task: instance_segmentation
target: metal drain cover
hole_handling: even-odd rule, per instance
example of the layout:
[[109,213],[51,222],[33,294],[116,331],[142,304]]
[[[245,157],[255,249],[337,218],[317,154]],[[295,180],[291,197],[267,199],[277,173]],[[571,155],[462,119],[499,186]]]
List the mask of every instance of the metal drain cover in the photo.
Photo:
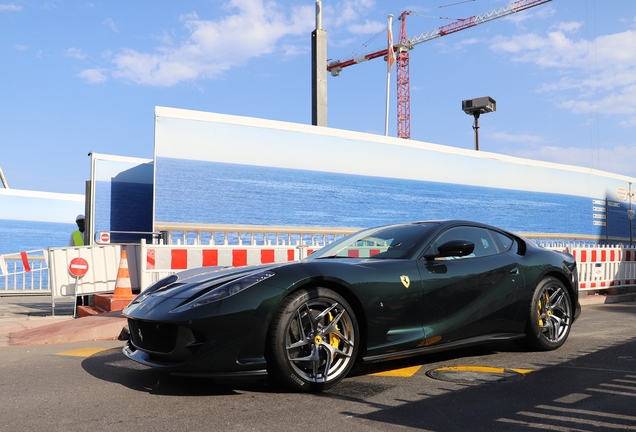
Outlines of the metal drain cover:
[[525,369],[511,369],[491,367],[473,366],[455,366],[451,367],[443,367],[430,370],[426,372],[426,375],[434,379],[449,382],[472,385],[490,382],[503,382],[516,381],[522,379],[524,375],[532,371]]

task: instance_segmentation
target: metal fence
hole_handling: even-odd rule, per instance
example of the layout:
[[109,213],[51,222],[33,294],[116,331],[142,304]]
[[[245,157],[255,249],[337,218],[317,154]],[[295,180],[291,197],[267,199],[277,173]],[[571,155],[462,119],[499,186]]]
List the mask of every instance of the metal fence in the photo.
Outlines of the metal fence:
[[[161,232],[162,243],[169,245],[194,246],[223,246],[227,248],[248,246],[255,248],[262,247],[275,248],[284,246],[314,250],[356,231],[360,228],[306,227],[213,224],[156,223],[156,229]],[[48,261],[50,250],[36,250],[11,254],[0,255],[0,295],[46,294],[51,293]],[[595,248],[600,249],[629,247],[629,239],[617,238],[606,239],[592,236],[544,233],[519,233],[543,247],[571,252],[577,248]],[[60,270],[54,273],[63,274],[63,269],[56,263]],[[143,266],[146,260],[142,258],[139,265]],[[304,254],[298,253],[296,259],[302,258]],[[108,275],[108,283],[114,276]],[[116,268],[116,264],[106,267]],[[104,267],[102,262],[99,267]]]
[[48,254],[46,250],[34,250],[19,253],[0,255],[0,294],[46,294],[50,293],[50,287],[48,269]]
[[[298,246],[302,244],[313,247],[326,245],[343,236],[356,232],[363,228],[347,227],[321,227],[249,225],[214,224],[164,223],[156,221],[155,228],[159,231],[165,232],[166,243],[177,245],[284,245]],[[517,233],[544,247],[554,249],[567,249],[591,247],[630,247],[629,238],[609,237],[602,237],[587,235],[547,233]]]
[[214,224],[162,223],[156,223],[155,228],[160,231],[168,233],[162,238],[167,238],[167,244],[182,245],[214,245],[289,246],[306,245],[316,247],[323,246],[332,242],[343,236],[356,232],[361,228],[310,227],[300,226],[282,226],[248,225]]

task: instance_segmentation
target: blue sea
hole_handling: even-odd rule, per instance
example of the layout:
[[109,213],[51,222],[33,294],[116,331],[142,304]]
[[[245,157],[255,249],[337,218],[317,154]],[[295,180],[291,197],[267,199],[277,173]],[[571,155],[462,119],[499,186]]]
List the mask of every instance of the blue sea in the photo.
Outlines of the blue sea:
[[[486,222],[515,232],[536,232],[582,234],[605,236],[605,227],[594,226],[593,207],[592,198],[566,195],[488,188],[465,185],[364,176],[167,158],[156,158],[155,221],[170,222],[346,227],[365,227],[414,220],[458,218]],[[112,186],[106,182],[97,182],[95,216],[96,230],[148,231],[152,230],[152,185],[123,183]],[[0,219],[0,255],[67,245],[76,224],[21,221]],[[626,216],[626,206],[608,209],[609,236],[629,237],[629,223]],[[602,201],[606,197],[594,197]]]
[[[480,187],[467,185],[343,174],[157,157],[156,162],[155,221],[170,222],[319,226],[365,227],[405,221],[432,219],[469,219],[492,224],[512,231],[581,234],[605,236],[605,227],[594,226],[593,207],[592,198],[566,195]],[[609,236],[629,237],[629,225],[624,208],[609,209]],[[604,201],[606,197],[594,197]]]
[[16,253],[24,251],[29,251],[41,249],[46,249],[49,247],[60,247],[67,246],[72,232],[77,229],[76,223],[58,223],[26,221],[0,219],[0,254]]

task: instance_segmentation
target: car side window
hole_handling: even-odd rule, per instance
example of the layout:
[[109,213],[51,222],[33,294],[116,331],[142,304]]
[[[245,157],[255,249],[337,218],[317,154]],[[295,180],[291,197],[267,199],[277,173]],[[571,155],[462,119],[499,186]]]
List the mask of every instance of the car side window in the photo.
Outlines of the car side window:
[[512,246],[514,242],[514,240],[510,237],[502,233],[496,231],[492,231],[493,236],[498,240],[500,244],[499,245],[502,252],[509,251]]
[[439,252],[438,247],[452,240],[466,240],[472,242],[475,246],[472,254],[461,257],[456,257],[436,258],[439,259],[464,259],[494,255],[500,252],[497,242],[493,239],[493,234],[498,234],[485,228],[465,226],[455,227],[449,229],[443,233],[435,240],[426,253],[428,255],[433,255]]

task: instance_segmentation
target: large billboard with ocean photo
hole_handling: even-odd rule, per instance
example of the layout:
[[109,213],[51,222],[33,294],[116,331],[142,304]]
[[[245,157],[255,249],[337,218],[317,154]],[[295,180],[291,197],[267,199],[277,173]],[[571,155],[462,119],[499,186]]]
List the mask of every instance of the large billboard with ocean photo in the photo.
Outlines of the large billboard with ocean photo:
[[155,107],[155,140],[154,223],[242,224],[347,227],[363,227],[414,220],[459,218],[489,223],[517,232],[580,234],[629,238],[628,202],[623,193],[634,178],[586,168],[538,161],[448,146],[314,126],[163,107]]
[[68,245],[71,234],[77,227],[74,221],[78,214],[83,214],[85,210],[85,202],[84,195],[13,189],[0,189],[0,255],[28,251],[40,250],[50,247],[58,247]]

